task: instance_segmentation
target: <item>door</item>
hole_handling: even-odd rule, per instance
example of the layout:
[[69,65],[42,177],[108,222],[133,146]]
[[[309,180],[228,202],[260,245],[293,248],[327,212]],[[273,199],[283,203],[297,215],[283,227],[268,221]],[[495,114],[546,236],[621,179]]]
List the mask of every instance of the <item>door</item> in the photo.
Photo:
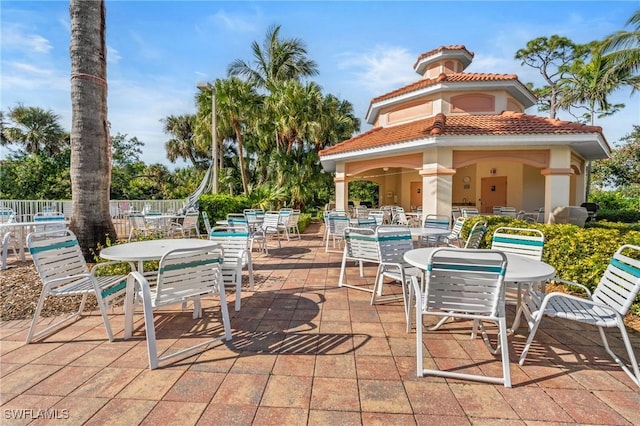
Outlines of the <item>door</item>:
[[422,205],[422,182],[411,182],[411,192],[410,203],[411,207],[421,207]]
[[507,176],[501,177],[487,177],[481,179],[481,204],[479,209],[481,213],[492,213],[494,206],[506,206],[507,202],[506,197]]

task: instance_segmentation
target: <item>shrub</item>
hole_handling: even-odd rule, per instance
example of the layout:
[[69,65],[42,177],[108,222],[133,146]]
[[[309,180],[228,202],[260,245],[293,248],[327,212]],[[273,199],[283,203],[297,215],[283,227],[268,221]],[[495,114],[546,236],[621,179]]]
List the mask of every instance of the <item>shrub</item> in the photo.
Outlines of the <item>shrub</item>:
[[635,209],[615,210],[602,209],[598,211],[596,221],[608,221],[612,222],[633,223],[640,225],[640,210]]

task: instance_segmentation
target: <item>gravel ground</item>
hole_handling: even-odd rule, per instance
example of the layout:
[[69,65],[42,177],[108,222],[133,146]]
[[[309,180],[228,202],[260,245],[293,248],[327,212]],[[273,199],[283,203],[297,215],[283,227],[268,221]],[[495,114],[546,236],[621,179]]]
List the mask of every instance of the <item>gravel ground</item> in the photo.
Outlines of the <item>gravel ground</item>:
[[[0,320],[11,320],[32,318],[38,298],[42,288],[41,282],[31,261],[10,263],[7,270],[0,272]],[[49,297],[45,303],[41,315],[45,317],[72,312],[78,308],[81,298],[77,296],[70,297]],[[629,314],[625,319],[625,323],[630,330],[640,333],[640,315]],[[94,310],[98,308],[94,297],[90,295],[85,306],[85,310]],[[547,285],[547,291],[563,291],[562,286]]]
[[[0,271],[0,320],[26,319],[32,318],[42,289],[41,281],[32,262],[11,262],[6,271]],[[60,314],[73,312],[78,309],[82,296],[70,296],[68,297],[49,297],[45,302],[41,315],[45,317],[54,316]],[[94,296],[89,296],[85,307],[85,311],[97,309],[97,304]]]

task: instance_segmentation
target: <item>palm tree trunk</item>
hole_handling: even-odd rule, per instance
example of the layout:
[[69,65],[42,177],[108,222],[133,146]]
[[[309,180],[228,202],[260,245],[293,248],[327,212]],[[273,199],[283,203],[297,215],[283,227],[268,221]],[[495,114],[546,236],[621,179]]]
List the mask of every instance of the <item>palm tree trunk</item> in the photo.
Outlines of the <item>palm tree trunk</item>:
[[70,0],[71,34],[70,52],[71,60],[71,93],[72,107],[71,156],[72,220],[70,226],[76,234],[86,258],[91,260],[92,250],[105,243],[107,237],[115,241],[116,231],[109,214],[109,169],[107,103],[105,20],[106,14],[104,0],[89,1],[77,0]]

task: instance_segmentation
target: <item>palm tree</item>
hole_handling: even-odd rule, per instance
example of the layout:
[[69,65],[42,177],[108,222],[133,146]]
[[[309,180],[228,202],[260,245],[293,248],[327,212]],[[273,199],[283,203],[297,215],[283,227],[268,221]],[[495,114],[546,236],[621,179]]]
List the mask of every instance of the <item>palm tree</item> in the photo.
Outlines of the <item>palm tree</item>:
[[91,251],[106,241],[107,237],[114,241],[117,235],[109,213],[109,154],[107,108],[106,57],[105,24],[106,14],[104,0],[91,1],[77,0],[70,0],[71,34],[70,50],[71,64],[71,91],[72,109],[71,156],[72,218],[70,227],[75,231],[86,258],[91,259]]
[[60,116],[49,110],[45,110],[39,107],[28,107],[21,104],[8,110],[7,117],[13,124],[13,126],[7,125],[3,122],[2,135],[2,145],[14,144],[21,145],[27,153],[38,154],[43,152],[50,156],[56,155],[63,151],[68,144],[67,134],[63,129],[59,122]]
[[162,120],[164,132],[172,136],[165,144],[165,148],[167,152],[167,158],[173,163],[179,158],[190,162],[195,166],[203,162],[203,159],[208,159],[209,155],[208,151],[200,149],[194,144],[194,128],[196,119],[194,115],[188,115],[175,116],[171,115]]
[[237,145],[237,153],[239,162],[239,166],[243,190],[245,194],[249,194],[249,188],[246,171],[244,145],[245,134],[255,120],[256,115],[260,109],[262,98],[249,83],[242,81],[234,76],[228,79],[216,81],[216,101],[218,118],[219,122],[218,126],[223,134],[227,134],[232,135]]
[[300,78],[317,75],[318,71],[315,61],[308,59],[306,47],[303,41],[295,38],[283,40],[279,38],[280,26],[275,24],[267,30],[262,47],[255,41],[252,43],[253,63],[248,63],[240,59],[235,60],[228,66],[228,75],[243,77],[250,83],[257,87],[270,89],[270,85],[275,82],[280,82],[288,80],[299,80]]
[[633,91],[640,89],[640,80],[638,76],[640,69],[640,8],[629,18],[625,25],[632,25],[633,29],[629,31],[621,30],[608,36],[603,42],[601,46],[602,51],[605,57],[611,64],[611,70],[620,75],[629,77],[625,81],[627,85],[631,85]]

